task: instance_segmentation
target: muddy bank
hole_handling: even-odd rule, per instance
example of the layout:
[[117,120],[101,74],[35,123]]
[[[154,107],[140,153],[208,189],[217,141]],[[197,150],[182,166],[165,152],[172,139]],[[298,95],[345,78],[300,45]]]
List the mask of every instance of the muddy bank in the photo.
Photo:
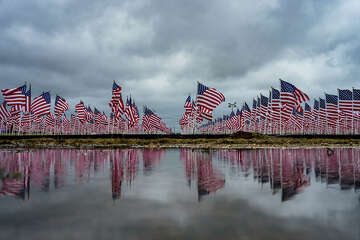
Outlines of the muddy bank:
[[253,136],[230,136],[217,138],[213,136],[209,138],[204,136],[196,138],[184,138],[166,137],[164,136],[160,138],[156,137],[141,138],[134,136],[108,138],[95,137],[89,138],[85,136],[83,138],[79,137],[74,138],[44,137],[38,137],[18,138],[14,137],[8,138],[0,137],[0,148],[137,148],[141,147],[152,148],[177,148],[181,147],[190,148],[226,148],[230,149],[251,148],[276,147],[328,147],[337,146],[360,147],[360,139],[347,137],[346,136],[333,138],[328,136],[322,138],[318,137],[314,138],[310,138],[305,136],[301,137],[285,137],[261,135]]

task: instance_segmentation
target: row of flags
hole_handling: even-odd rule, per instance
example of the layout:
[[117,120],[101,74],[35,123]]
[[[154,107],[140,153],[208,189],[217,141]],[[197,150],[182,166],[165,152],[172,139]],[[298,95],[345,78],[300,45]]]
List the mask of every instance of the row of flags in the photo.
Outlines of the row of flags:
[[171,130],[166,125],[151,109],[145,106],[142,122],[142,124],[138,108],[131,96],[127,99],[125,105],[122,99],[122,89],[114,80],[112,90],[112,97],[109,104],[111,112],[109,116],[95,108],[88,106],[82,101],[75,105],[75,112],[69,120],[64,113],[70,110],[69,105],[64,97],[57,95],[55,98],[55,105],[52,111],[50,92],[44,92],[37,97],[31,98],[31,84],[28,90],[26,84],[17,88],[9,89],[2,89],[1,91],[5,101],[0,106],[0,128],[2,132],[15,133],[65,134],[79,134],[116,133],[160,133],[170,134]]
[[187,98],[184,105],[185,112],[179,121],[179,124],[183,133],[194,133],[196,128],[199,124],[205,120],[212,121],[213,117],[212,114],[215,109],[223,102],[225,102],[225,96],[220,92],[214,88],[210,88],[198,82],[197,89],[197,95],[195,101],[191,99],[190,94]]
[[[215,134],[232,133],[242,131],[269,134],[358,134],[360,131],[360,89],[339,89],[337,94],[324,93],[323,97],[313,99],[313,104],[310,103],[310,99],[306,93],[299,89],[294,85],[286,81],[280,79],[280,89],[271,87],[268,96],[261,94],[254,98],[251,109],[245,101],[240,110],[233,111],[229,114],[197,127],[196,130],[199,133],[206,133]],[[180,120],[183,124],[188,122]]]

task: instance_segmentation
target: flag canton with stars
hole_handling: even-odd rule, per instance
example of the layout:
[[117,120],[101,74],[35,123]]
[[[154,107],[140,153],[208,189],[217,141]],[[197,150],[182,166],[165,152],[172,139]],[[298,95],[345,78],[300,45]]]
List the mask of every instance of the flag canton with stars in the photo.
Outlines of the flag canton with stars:
[[114,80],[113,85],[113,89],[111,90],[115,91],[119,89],[120,88],[121,88],[119,85],[118,86]]
[[50,104],[51,103],[51,99],[50,94],[49,92],[46,92],[42,94],[43,97],[47,104]]
[[198,95],[200,95],[204,94],[205,91],[209,89],[209,88],[204,85],[200,83],[198,83]]
[[55,106],[56,106],[61,97],[57,95],[55,101]]
[[23,94],[25,95],[26,91],[26,85],[22,85],[24,86],[19,87],[19,89],[22,93]]
[[319,110],[319,101],[318,101],[314,99],[314,107],[312,107],[316,110]]
[[272,99],[280,99],[280,91],[276,89],[272,88],[272,93],[271,91]]
[[320,101],[320,108],[325,109],[325,100],[321,98],[319,99]]
[[28,91],[24,93],[25,96],[30,97],[31,95],[31,85]]
[[261,105],[267,107],[268,107],[268,98],[262,95],[260,95],[261,97]]
[[360,89],[353,89],[353,100],[355,100],[359,101],[360,99]]
[[245,102],[242,109],[244,111],[250,112],[250,109],[247,103]]
[[280,79],[281,88],[281,92],[295,93],[294,92],[296,88],[295,87],[295,86],[285,81],[281,80]]
[[352,91],[351,91],[347,89],[343,90],[339,89],[338,92],[339,96],[339,100],[347,100],[352,101]]
[[337,105],[338,103],[338,97],[337,95],[325,94],[326,99],[326,103]]

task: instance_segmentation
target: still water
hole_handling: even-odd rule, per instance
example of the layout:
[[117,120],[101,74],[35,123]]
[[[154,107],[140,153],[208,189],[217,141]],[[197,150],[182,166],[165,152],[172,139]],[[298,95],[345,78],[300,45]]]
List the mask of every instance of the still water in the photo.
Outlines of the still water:
[[16,151],[0,150],[0,239],[218,239],[360,239],[360,150],[350,148],[328,149],[281,149],[273,148],[254,150],[217,150],[165,149],[87,150],[59,149],[53,150]]

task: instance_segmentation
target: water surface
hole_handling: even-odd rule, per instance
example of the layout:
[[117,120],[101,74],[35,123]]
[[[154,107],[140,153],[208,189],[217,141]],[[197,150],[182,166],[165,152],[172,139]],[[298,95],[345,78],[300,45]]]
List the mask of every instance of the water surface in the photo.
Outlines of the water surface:
[[360,239],[360,187],[359,150],[350,148],[328,149],[272,149],[232,151],[226,150],[156,149],[97,150],[78,150],[66,149],[23,151],[0,150],[0,239],[189,239]]

